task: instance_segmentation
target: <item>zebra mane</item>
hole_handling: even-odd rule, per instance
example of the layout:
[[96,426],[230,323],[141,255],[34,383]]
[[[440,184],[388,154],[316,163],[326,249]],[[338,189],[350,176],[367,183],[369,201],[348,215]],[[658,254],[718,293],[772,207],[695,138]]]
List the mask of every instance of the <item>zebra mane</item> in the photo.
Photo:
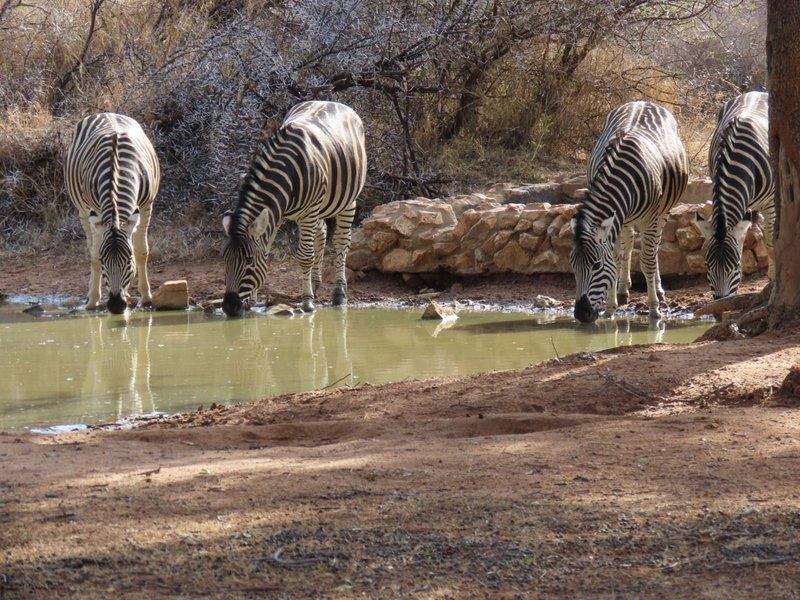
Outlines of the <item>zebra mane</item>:
[[[713,174],[713,187],[715,192],[719,182],[719,174],[726,160],[726,150],[731,150],[732,134],[733,130],[740,124],[740,116],[732,116],[721,133],[721,141],[716,156],[714,157]],[[711,216],[714,228],[713,234],[716,242],[722,244],[727,234],[727,222],[721,203],[716,202]]]

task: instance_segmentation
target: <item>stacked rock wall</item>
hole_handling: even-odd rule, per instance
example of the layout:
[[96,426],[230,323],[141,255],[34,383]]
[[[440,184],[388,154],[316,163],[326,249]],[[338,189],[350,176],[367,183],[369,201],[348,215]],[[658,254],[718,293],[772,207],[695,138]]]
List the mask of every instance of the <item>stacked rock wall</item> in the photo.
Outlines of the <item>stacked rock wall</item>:
[[[376,270],[387,273],[418,273],[442,271],[464,276],[507,272],[525,274],[571,272],[568,257],[573,243],[570,220],[578,208],[578,204],[557,204],[538,202],[524,204],[499,202],[486,194],[473,194],[444,200],[419,198],[379,205],[354,233],[347,266],[354,270]],[[703,273],[705,269],[702,237],[694,222],[698,211],[708,218],[712,206],[708,202],[701,205],[679,205],[672,210],[665,228],[659,255],[662,276],[673,276]],[[743,259],[745,274],[767,267],[767,253],[761,230],[754,225],[747,234]],[[638,239],[633,258],[633,269],[638,270]]]

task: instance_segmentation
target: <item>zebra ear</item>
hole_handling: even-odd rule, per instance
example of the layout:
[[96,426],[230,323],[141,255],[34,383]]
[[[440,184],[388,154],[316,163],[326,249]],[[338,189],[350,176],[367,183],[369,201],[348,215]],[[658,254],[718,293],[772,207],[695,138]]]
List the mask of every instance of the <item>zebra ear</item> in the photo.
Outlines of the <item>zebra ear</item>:
[[747,232],[751,225],[751,221],[745,219],[736,224],[733,228],[732,231],[734,238],[741,247],[745,239]]
[[230,236],[230,230],[232,215],[232,211],[227,211],[223,214],[222,223],[223,229],[226,235]]
[[711,221],[704,219],[698,212],[696,217],[695,225],[700,232],[703,238],[707,240],[712,236],[713,230],[713,225]]
[[259,214],[249,225],[248,230],[251,236],[255,239],[259,238],[265,233],[268,223],[268,212],[265,208]]
[[602,243],[610,239],[611,234],[613,230],[614,218],[613,216],[607,218],[600,222],[597,228],[596,236],[598,241]]

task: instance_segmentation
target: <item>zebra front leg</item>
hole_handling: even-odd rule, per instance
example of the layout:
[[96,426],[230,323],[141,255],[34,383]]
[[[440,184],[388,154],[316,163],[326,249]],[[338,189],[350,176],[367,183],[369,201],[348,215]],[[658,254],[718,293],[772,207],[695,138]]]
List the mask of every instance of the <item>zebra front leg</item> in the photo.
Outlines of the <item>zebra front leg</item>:
[[333,243],[335,255],[335,261],[336,281],[332,299],[333,306],[341,306],[346,304],[347,300],[346,291],[347,287],[346,274],[346,259],[351,240],[351,228],[355,214],[355,204],[353,204],[340,213],[336,216]]
[[616,249],[617,278],[616,295],[616,302],[620,305],[626,305],[629,301],[629,292],[631,284],[631,277],[630,273],[631,263],[631,256],[633,247],[634,235],[634,231],[632,227],[623,227],[617,242]]
[[325,221],[321,219],[318,222],[314,244],[314,264],[312,272],[312,287],[315,297],[318,292],[322,279],[323,263],[327,231],[327,227]]
[[101,295],[102,291],[101,287],[102,277],[101,265],[99,255],[99,245],[95,244],[92,225],[87,218],[82,218],[81,223],[85,233],[87,241],[88,253],[90,261],[90,277],[86,310],[93,310],[97,308]]
[[147,270],[147,265],[149,254],[149,248],[147,234],[152,211],[150,205],[145,208],[140,208],[140,219],[139,224],[132,237],[132,242],[137,272],[137,281],[138,289],[142,299],[142,306],[152,305],[152,298],[150,285]]
[[312,283],[312,270],[314,263],[314,245],[319,219],[309,219],[298,221],[299,237],[297,256],[302,275],[302,310],[305,312],[312,312],[315,310],[314,299],[314,291]]
[[641,269],[646,279],[648,298],[649,314],[650,318],[661,318],[661,313],[659,307],[659,294],[663,295],[658,264],[658,250],[661,240],[661,234],[664,221],[657,218],[642,233],[642,248],[640,262]]

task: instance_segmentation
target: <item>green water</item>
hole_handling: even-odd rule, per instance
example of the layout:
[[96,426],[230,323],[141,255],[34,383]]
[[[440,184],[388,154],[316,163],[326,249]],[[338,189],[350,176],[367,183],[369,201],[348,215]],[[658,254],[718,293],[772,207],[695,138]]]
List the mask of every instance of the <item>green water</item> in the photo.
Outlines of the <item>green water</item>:
[[20,305],[0,305],[0,428],[38,427],[59,424],[108,422],[128,416],[159,411],[170,413],[191,410],[202,404],[249,401],[284,393],[371,382],[378,383],[524,367],[554,357],[554,347],[560,355],[638,343],[692,341],[709,326],[709,322],[672,322],[658,326],[631,319],[604,320],[592,326],[581,325],[568,317],[483,312],[463,313],[455,322],[420,321],[421,310],[370,309],[323,309],[310,316],[288,318],[253,314],[243,319],[229,319],[200,312],[134,312],[128,315],[63,316],[56,318],[23,314]]

